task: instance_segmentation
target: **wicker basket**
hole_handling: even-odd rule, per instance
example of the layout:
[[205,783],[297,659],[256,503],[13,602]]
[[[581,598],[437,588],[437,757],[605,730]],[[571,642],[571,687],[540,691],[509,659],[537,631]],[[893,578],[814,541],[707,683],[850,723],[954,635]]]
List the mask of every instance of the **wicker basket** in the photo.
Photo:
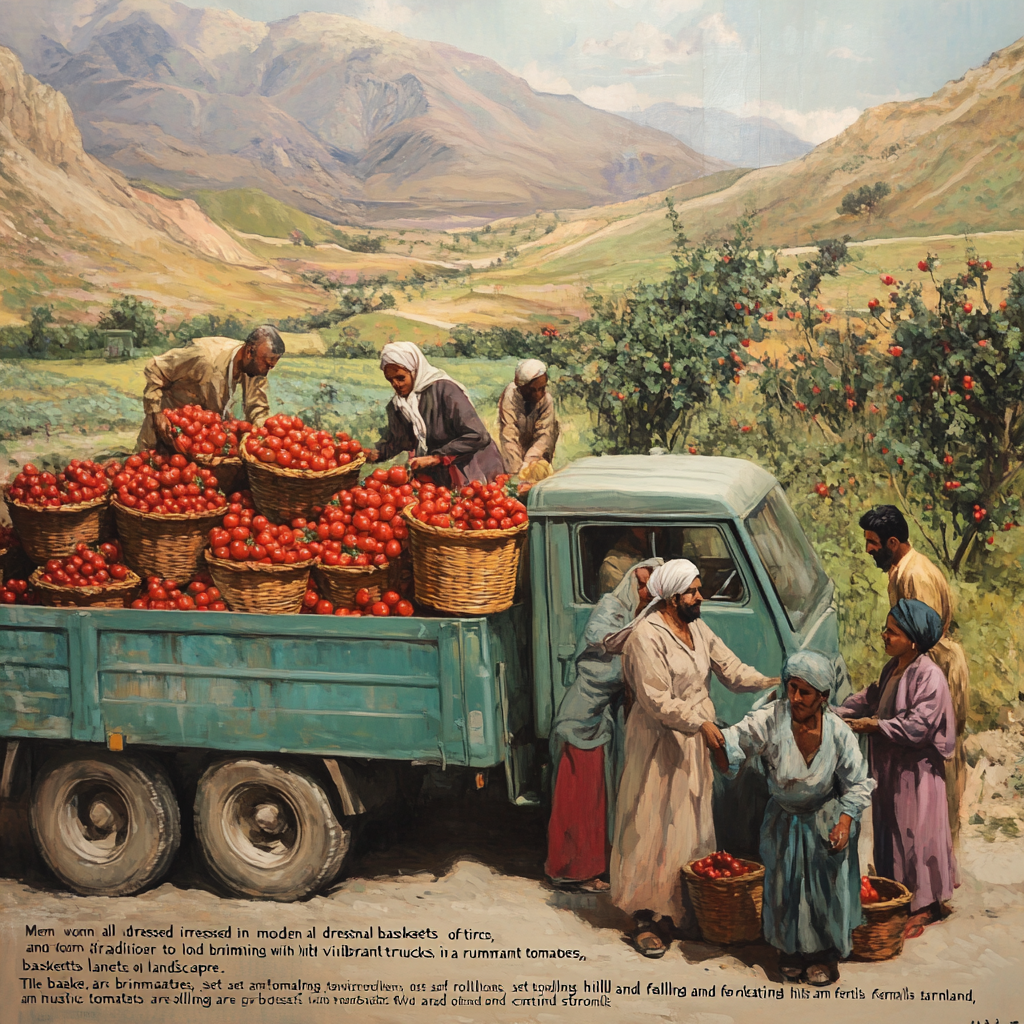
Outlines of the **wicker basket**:
[[101,586],[74,587],[41,581],[43,570],[40,568],[35,570],[30,579],[31,585],[37,592],[43,605],[58,607],[92,607],[125,608],[130,606],[140,587],[142,581],[135,573],[130,571],[124,580],[110,582]]
[[314,507],[325,507],[334,494],[355,484],[358,480],[361,468],[365,462],[365,455],[360,453],[348,464],[324,471],[294,469],[261,462],[246,451],[245,440],[249,435],[245,435],[240,443],[240,450],[254,502],[261,513],[275,522],[288,522],[297,517],[310,518]]
[[202,551],[206,544],[208,531],[225,513],[225,508],[201,512],[170,514],[144,513],[113,500],[112,504],[126,563],[143,577],[153,576],[186,580],[192,577],[200,568]]
[[408,522],[416,601],[447,613],[457,615],[481,615],[503,611],[513,605],[519,562],[528,523],[523,523],[509,530],[458,531],[453,529],[429,526],[416,519],[409,505],[401,511]]
[[263,614],[295,614],[300,612],[314,560],[291,564],[267,564],[255,562],[244,562],[215,558],[208,549],[205,554],[207,567],[226,604],[233,611]]
[[761,918],[765,869],[759,862],[737,858],[738,862],[752,869],[749,874],[731,878],[708,879],[697,875],[692,869],[692,863],[684,867],[682,871],[702,934],[707,941],[718,944],[757,942],[761,935]]
[[245,465],[240,457],[234,456],[229,457],[190,452],[185,455],[199,466],[210,469],[216,478],[218,488],[226,495],[246,489],[248,485]]
[[355,593],[362,588],[366,588],[370,593],[372,602],[379,601],[384,590],[389,589],[390,566],[331,566],[320,563],[314,567],[313,573],[322,596],[328,599],[337,607],[354,608]]
[[888,959],[899,955],[903,949],[905,928],[910,915],[911,891],[900,883],[889,879],[871,876],[870,880],[880,896],[880,901],[862,905],[865,923],[852,931],[852,957],[859,960],[876,961]]
[[21,540],[24,551],[34,564],[40,565],[53,558],[60,559],[74,553],[76,545],[82,541],[92,546],[108,535],[109,494],[91,501],[54,507],[43,507],[31,505],[7,498],[8,509],[14,528]]

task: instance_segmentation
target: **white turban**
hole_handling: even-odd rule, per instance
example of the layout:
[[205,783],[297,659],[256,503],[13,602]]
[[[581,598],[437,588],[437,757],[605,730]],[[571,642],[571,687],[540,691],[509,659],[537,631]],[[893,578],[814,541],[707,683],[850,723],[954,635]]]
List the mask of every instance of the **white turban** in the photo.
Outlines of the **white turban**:
[[685,592],[699,575],[699,569],[694,563],[686,559],[674,559],[666,562],[655,569],[648,580],[647,589],[652,599],[645,609],[624,628],[605,638],[603,647],[608,654],[620,654],[625,643],[632,632],[639,624],[656,610],[660,601]]
[[467,389],[442,370],[431,365],[427,360],[418,346],[410,342],[393,342],[384,346],[380,355],[380,363],[382,370],[388,365],[397,365],[409,371],[414,377],[413,389],[406,398],[395,394],[391,401],[409,422],[417,442],[417,455],[425,455],[427,450],[426,439],[426,426],[419,409],[419,395],[424,389],[440,380],[452,380],[465,394]]
[[545,363],[537,359],[523,359],[517,365],[515,371],[515,382],[517,386],[523,386],[540,377],[547,374],[547,367]]

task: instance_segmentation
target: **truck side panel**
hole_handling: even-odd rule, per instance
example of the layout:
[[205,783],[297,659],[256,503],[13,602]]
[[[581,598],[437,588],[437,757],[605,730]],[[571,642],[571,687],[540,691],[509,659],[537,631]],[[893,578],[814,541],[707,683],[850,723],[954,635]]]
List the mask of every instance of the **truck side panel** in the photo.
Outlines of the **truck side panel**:
[[70,640],[66,613],[33,609],[34,628],[27,629],[17,623],[17,616],[0,623],[0,734],[16,738],[29,737],[64,739],[71,737],[72,700]]

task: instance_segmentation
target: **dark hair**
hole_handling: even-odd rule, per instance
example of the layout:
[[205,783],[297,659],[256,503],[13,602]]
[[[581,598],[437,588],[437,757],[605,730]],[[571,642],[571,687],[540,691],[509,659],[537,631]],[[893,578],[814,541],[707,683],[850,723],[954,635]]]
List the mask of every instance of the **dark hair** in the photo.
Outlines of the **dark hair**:
[[906,519],[899,509],[891,505],[881,505],[873,508],[862,515],[859,521],[859,526],[864,530],[876,533],[883,544],[891,537],[895,537],[900,543],[906,543],[909,538],[909,529]]
[[285,353],[285,345],[277,329],[270,325],[261,325],[252,330],[246,339],[246,344],[257,348],[262,341],[268,343],[272,354],[280,356]]

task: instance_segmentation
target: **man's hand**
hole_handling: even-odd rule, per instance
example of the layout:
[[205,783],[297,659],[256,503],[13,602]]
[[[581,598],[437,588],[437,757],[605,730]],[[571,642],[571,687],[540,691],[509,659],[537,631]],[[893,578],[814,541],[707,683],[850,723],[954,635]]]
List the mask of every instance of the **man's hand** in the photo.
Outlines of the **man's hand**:
[[161,411],[154,414],[154,428],[158,438],[161,441],[170,448],[174,448],[176,433],[174,428],[164,413]]
[[880,731],[877,717],[872,718],[861,718],[847,719],[846,721],[853,732],[860,734],[868,734]]
[[435,455],[426,455],[428,456],[415,457],[410,459],[408,464],[410,469],[414,471],[433,467],[439,465],[442,461],[440,457]]
[[838,823],[830,830],[829,839],[833,851],[839,852],[846,848],[848,844],[850,836],[850,829],[852,818],[846,814],[841,814]]
[[714,751],[724,748],[724,736],[716,725],[710,721],[706,721],[700,726],[700,731],[704,738],[709,748]]

